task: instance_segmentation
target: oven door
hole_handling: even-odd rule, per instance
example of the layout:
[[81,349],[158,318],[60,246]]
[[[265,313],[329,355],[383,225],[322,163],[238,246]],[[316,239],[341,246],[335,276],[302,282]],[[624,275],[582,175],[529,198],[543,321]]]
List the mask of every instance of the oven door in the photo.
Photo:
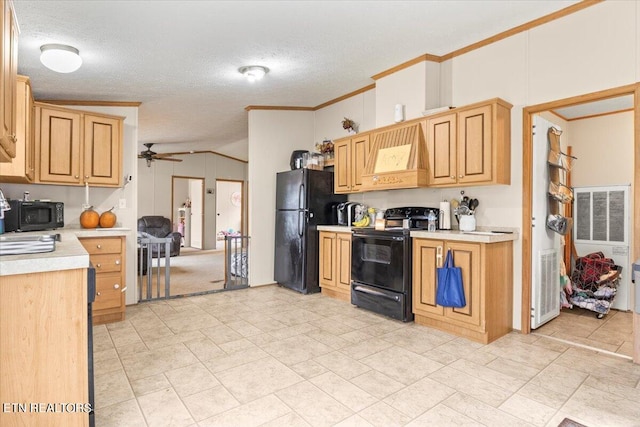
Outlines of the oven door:
[[369,230],[365,232],[354,232],[352,236],[352,253],[351,276],[352,281],[398,292],[405,293],[409,291],[410,282],[411,240],[408,235],[400,235],[383,231]]

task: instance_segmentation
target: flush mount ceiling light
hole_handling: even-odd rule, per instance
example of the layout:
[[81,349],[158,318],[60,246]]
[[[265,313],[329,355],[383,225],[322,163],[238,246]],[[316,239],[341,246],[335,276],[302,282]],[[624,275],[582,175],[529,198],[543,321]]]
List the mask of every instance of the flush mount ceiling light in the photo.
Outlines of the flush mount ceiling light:
[[40,60],[46,67],[56,72],[63,73],[70,73],[79,69],[82,64],[82,60],[77,49],[71,46],[59,44],[47,44],[41,46],[41,53]]
[[269,70],[267,67],[254,65],[252,66],[247,66],[241,67],[237,70],[246,77],[251,82],[262,79]]

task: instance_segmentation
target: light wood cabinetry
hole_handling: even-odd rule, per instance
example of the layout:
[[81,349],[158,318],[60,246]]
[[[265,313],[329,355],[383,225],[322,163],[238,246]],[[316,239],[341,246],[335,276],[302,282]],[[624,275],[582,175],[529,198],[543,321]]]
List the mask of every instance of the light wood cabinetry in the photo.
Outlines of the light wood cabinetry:
[[93,186],[117,187],[121,185],[122,175],[122,125],[123,119],[119,117],[97,114],[40,103],[35,103],[35,134],[36,156],[38,163],[36,178],[37,183],[50,184],[83,185],[87,182]]
[[16,151],[16,155],[10,163],[0,163],[0,177],[3,182],[32,183],[35,177],[35,151],[33,133],[33,100],[31,87],[29,78],[24,76],[17,76],[16,130],[15,132],[17,142]]
[[93,324],[107,323],[124,320],[125,316],[125,261],[125,237],[100,237],[98,238],[81,238],[80,241],[90,255],[90,260],[96,270],[96,296],[93,305]]
[[429,160],[429,186],[441,187],[467,185],[510,184],[510,114],[511,104],[497,98],[492,100],[455,109],[449,112],[431,117],[427,119],[427,149]]
[[369,134],[359,134],[350,138],[345,138],[334,141],[334,193],[351,193],[361,191],[362,183],[362,174],[368,158],[370,149]]
[[346,301],[350,301],[351,281],[351,233],[342,233],[319,231],[319,238],[320,255],[319,262],[319,280],[322,293],[332,297],[338,298]]
[[80,411],[68,412],[56,405],[56,413],[31,410],[31,404],[85,404],[89,403],[88,390],[88,361],[87,272],[86,268],[60,271],[3,276],[0,285],[0,363],[2,375],[0,375],[0,402],[11,405],[24,404],[28,406],[24,412],[15,407],[0,411],[0,426],[39,426],[50,425],[73,426],[89,426],[88,413]]
[[12,0],[0,0],[0,113],[0,162],[11,162],[16,155],[16,99],[18,40],[18,27],[13,6]]
[[[486,344],[510,332],[512,327],[512,242],[483,243],[448,241],[413,238],[413,310],[416,323],[433,327]],[[443,307],[436,304],[437,278],[437,268],[442,267],[448,249],[452,250],[455,265],[461,268],[467,306],[460,308]]]

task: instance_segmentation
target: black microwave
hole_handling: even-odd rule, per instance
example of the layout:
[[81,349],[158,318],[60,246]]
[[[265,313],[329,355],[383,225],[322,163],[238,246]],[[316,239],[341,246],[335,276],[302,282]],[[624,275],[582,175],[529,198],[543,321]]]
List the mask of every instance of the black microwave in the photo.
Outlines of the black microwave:
[[20,231],[24,232],[29,231],[37,231],[60,228],[64,227],[64,204],[60,202],[31,201],[9,200],[11,209],[5,212],[5,231]]

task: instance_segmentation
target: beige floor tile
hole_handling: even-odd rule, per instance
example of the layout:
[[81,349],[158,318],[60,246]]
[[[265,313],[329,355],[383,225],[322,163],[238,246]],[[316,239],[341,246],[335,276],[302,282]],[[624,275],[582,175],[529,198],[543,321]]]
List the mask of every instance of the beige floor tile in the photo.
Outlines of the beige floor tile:
[[345,323],[339,322],[341,321],[334,317],[329,317],[310,322],[310,324],[324,331],[337,336],[351,332],[355,329]]
[[182,398],[214,387],[220,383],[201,362],[191,365],[165,372],[165,375],[178,395]]
[[224,354],[205,361],[202,363],[213,373],[215,373],[230,369],[244,364],[256,361],[263,358],[270,357],[268,353],[260,349],[250,353],[248,352],[241,352],[230,354]]
[[331,426],[353,415],[353,412],[311,383],[305,381],[276,392],[275,395],[313,426]]
[[556,409],[545,405],[534,400],[530,399],[518,394],[515,394],[505,401],[500,407],[500,409],[536,426],[545,426],[546,424],[556,412]]
[[450,395],[454,394],[456,390],[446,385],[439,383],[428,378],[425,378],[387,397],[383,401],[388,405],[410,417],[414,418],[448,398]]
[[115,371],[122,370],[123,368],[118,355],[114,347],[110,349],[101,351],[93,353],[94,368],[94,372],[105,373]]
[[201,361],[206,361],[214,358],[215,357],[222,356],[226,354],[221,348],[214,343],[207,337],[199,339],[184,342],[184,345]]
[[332,348],[316,340],[305,335],[296,335],[263,346],[262,349],[286,365],[293,365],[327,353],[331,352]]
[[370,335],[375,337],[379,337],[387,334],[394,331],[400,330],[408,326],[403,322],[393,320],[386,318],[376,316],[374,318],[378,318],[378,322],[373,322],[367,326],[360,329]]
[[530,366],[526,364],[499,357],[485,365],[489,368],[514,378],[527,381],[536,376],[541,370]]
[[342,347],[340,351],[354,359],[358,360],[371,355],[394,345],[382,339],[374,337],[371,337],[360,342]]
[[147,377],[196,363],[199,360],[182,344],[170,346],[144,352],[122,356],[121,360],[128,377],[133,380]]
[[640,405],[640,392],[637,387],[632,387],[610,382],[605,378],[598,377],[593,375],[590,375],[583,384],[590,387],[636,402]]
[[355,344],[365,341],[373,337],[371,335],[359,329],[360,330],[356,330],[343,334],[339,335],[341,338],[350,343]]
[[453,388],[458,391],[465,393],[481,401],[492,406],[497,407],[510,397],[511,392],[484,380],[452,368],[449,365],[431,374],[429,378]]
[[494,427],[523,427],[530,426],[530,424],[501,410],[486,404],[464,393],[457,392],[444,401],[443,404],[448,407],[455,410],[484,425]]
[[359,415],[355,414],[350,417],[336,424],[335,423],[335,427],[372,427],[374,426]]
[[[436,348],[423,353],[422,352],[422,356],[426,357],[443,365],[447,365],[459,359],[459,357],[445,351],[440,350],[439,348]],[[492,356],[494,360],[496,358]]]
[[483,425],[460,413],[444,405],[440,404],[431,409],[411,422],[407,424],[407,426],[414,427],[418,427],[422,426],[426,427],[430,427],[434,426],[443,427],[474,426],[483,426]]
[[147,425],[136,399],[132,399],[118,403],[102,408],[96,408],[95,413],[95,422],[97,427],[113,427],[134,426],[141,427]]
[[191,331],[213,327],[221,324],[221,322],[213,316],[204,312],[200,314],[190,314],[186,316],[182,316],[171,320],[165,320],[165,324],[176,334]]
[[244,320],[232,322],[225,324],[229,327],[244,337],[248,337],[258,335],[263,333],[263,331],[252,324]]
[[233,329],[226,325],[218,325],[211,327],[202,329],[201,332],[205,334],[209,338],[217,345],[223,344],[224,343],[238,340],[244,337]]
[[332,348],[334,350],[338,350],[354,344],[344,339],[339,336],[325,330],[319,329],[315,330],[307,333],[305,335]]
[[121,358],[127,355],[135,354],[147,351],[150,349],[142,342],[138,342],[136,343],[116,348],[118,354]]
[[260,334],[250,336],[246,338],[248,340],[253,343],[259,347],[263,347],[273,342],[278,341],[278,339],[268,333],[265,332],[261,332]]
[[634,345],[632,341],[625,341],[616,351],[616,353],[624,355],[631,357],[633,357]]
[[159,391],[163,389],[170,388],[171,385],[167,379],[164,374],[157,374],[149,377],[143,378],[136,380],[131,380],[130,383],[134,393],[136,396],[140,396],[151,393]]
[[357,412],[377,402],[378,399],[355,385],[332,372],[328,372],[308,380],[313,384],[334,398],[353,411]]
[[283,328],[270,331],[269,332],[271,335],[280,340],[282,340],[304,334],[314,331],[318,329],[318,327],[307,322],[291,326],[287,326]]
[[346,379],[349,379],[362,374],[370,370],[370,367],[348,356],[340,351],[335,351],[315,358],[314,360],[318,363],[342,377]]
[[562,353],[530,344],[526,344],[516,341],[510,334],[482,348],[481,351],[486,351],[498,357],[501,357],[516,362],[522,363],[538,369],[542,369],[559,357]]
[[513,393],[515,392],[525,385],[527,381],[514,378],[496,371],[492,369],[464,359],[459,359],[448,366],[500,387]]
[[573,394],[586,379],[588,374],[576,370],[566,369],[565,367],[552,364],[544,369],[529,382],[531,386],[547,387],[552,388],[561,394],[567,397]]
[[172,388],[162,390],[141,396],[137,398],[148,425],[150,427],[176,427],[189,426],[195,422],[188,411]]
[[459,338],[450,340],[435,347],[435,349],[442,351],[447,352],[460,358],[466,357],[470,354],[475,353],[477,350],[482,348],[484,346],[482,344],[476,343],[466,339]]
[[[295,419],[283,417],[291,413],[291,409],[285,405],[282,401],[273,395],[269,395],[236,407],[218,415],[208,418],[198,423],[200,427],[247,427],[260,426],[278,419],[285,421],[292,421]],[[282,426],[289,426],[290,424],[272,424]],[[305,426],[305,424],[298,423],[293,425]]]
[[359,412],[359,415],[375,427],[399,427],[403,426],[411,420],[412,418],[393,408],[389,405],[383,402],[378,402]]
[[271,317],[287,326],[293,326],[299,324],[317,320],[323,317],[316,313],[312,312],[308,310],[297,308],[299,309],[293,309],[287,310],[273,314]]
[[160,325],[154,328],[143,329],[138,331],[138,334],[142,340],[144,342],[157,340],[161,338],[174,335],[174,332],[169,328],[162,322],[161,327]]
[[[94,327],[93,348],[93,352],[98,352],[107,350],[115,348],[114,344],[109,334],[105,327],[103,330],[106,332],[97,334],[95,332],[97,327]],[[99,325],[102,326],[104,325]]]
[[313,360],[307,360],[297,364],[288,366],[298,374],[304,378],[309,379],[317,376],[329,371],[327,368]]
[[136,330],[131,326],[130,327],[109,331],[109,334],[113,343],[116,348],[128,345],[137,343],[142,341]]
[[225,353],[229,354],[236,353],[241,351],[245,351],[249,352],[257,350],[259,348],[255,344],[246,338],[241,338],[241,339],[224,343],[218,345],[220,349],[222,349]]
[[452,336],[445,338],[438,335],[430,333],[428,328],[422,328],[409,327],[394,331],[381,336],[381,339],[400,347],[404,348],[414,353],[423,353],[439,346],[456,337]]
[[382,399],[400,390],[405,387],[405,385],[375,370],[370,370],[356,377],[350,379],[351,382],[363,390],[376,397]]
[[442,367],[443,365],[430,359],[414,353],[400,347],[391,347],[365,358],[361,360],[361,362],[378,371],[405,384],[410,384],[426,376]]
[[570,396],[563,390],[555,388],[556,382],[544,386],[538,385],[540,384],[529,383],[519,390],[517,394],[558,410],[566,403]]
[[135,398],[128,379],[123,370],[109,372],[99,372],[94,375],[94,381],[95,401],[96,409],[112,405],[116,403],[123,402]]
[[218,385],[211,388],[183,397],[182,400],[193,418],[198,422],[236,407],[241,404],[222,386]]
[[272,357],[268,357],[254,362],[216,373],[218,379],[232,394],[238,400],[243,403],[262,397],[287,387],[304,380],[304,379],[282,363]]
[[278,418],[261,425],[261,427],[308,427],[311,425],[296,413],[294,412],[290,412]]
[[597,389],[583,385],[569,400],[563,408],[564,412],[580,414],[588,426],[637,426],[640,419],[640,407],[637,403]]
[[259,318],[252,322],[252,319],[246,319],[251,323],[258,328],[264,332],[270,332],[285,328],[288,326],[283,323],[278,321],[270,317],[263,318],[261,314]]
[[159,349],[165,347],[169,347],[178,344],[204,338],[204,335],[199,331],[189,331],[185,332],[179,333],[169,336],[162,337],[154,340],[149,340],[145,342],[148,348],[152,350],[155,349]]

